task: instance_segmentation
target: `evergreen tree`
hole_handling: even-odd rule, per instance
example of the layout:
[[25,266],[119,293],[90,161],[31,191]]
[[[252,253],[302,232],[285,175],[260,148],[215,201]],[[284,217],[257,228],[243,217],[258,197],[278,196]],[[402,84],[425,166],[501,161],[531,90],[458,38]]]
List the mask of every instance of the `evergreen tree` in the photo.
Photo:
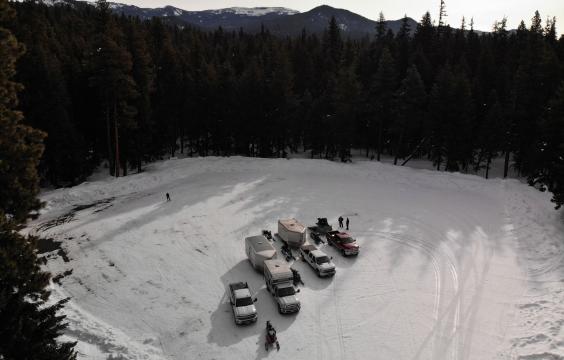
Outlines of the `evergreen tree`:
[[396,165],[399,158],[405,157],[415,150],[418,145],[422,142],[424,136],[423,131],[424,118],[426,113],[426,94],[424,85],[416,66],[412,65],[408,70],[406,76],[403,80],[395,96],[395,104],[396,114],[391,129],[391,136],[393,137],[394,149],[394,165]]
[[405,77],[406,72],[408,68],[410,60],[411,30],[407,16],[406,14],[402,20],[401,26],[397,34],[396,39],[398,48],[397,53],[398,72],[401,78]]
[[550,45],[554,46],[555,45],[557,40],[556,25],[556,17],[552,17],[547,19],[545,29],[544,31],[545,37]]
[[[152,19],[152,23],[153,55],[156,70],[155,91],[152,101],[154,103],[152,117],[157,130],[155,142],[171,156],[175,156],[177,148],[177,141],[180,135],[181,114],[180,113],[183,98],[182,95],[183,86],[182,67],[179,59],[178,52],[173,43],[173,39],[170,33],[160,19]],[[215,35],[217,41],[222,41],[223,34],[223,30],[218,30]],[[219,119],[215,118],[210,120],[216,121]]]
[[443,27],[447,26],[446,21],[446,17],[447,17],[445,0],[441,0],[440,4],[439,17],[439,25],[438,23],[439,33]]
[[370,100],[372,102],[374,111],[373,115],[376,120],[377,127],[376,129],[376,147],[377,153],[376,158],[380,162],[383,150],[387,129],[392,119],[392,108],[393,96],[397,86],[397,75],[395,62],[389,50],[385,48],[380,59],[378,69],[374,77],[372,88],[372,96]]
[[136,110],[133,106],[133,101],[137,96],[134,80],[131,76],[132,65],[131,56],[119,41],[124,36],[115,23],[115,19],[111,16],[108,3],[104,0],[98,0],[97,5],[99,18],[98,23],[99,35],[92,56],[92,69],[91,84],[97,91],[99,98],[101,112],[100,116],[106,126],[106,137],[108,152],[107,156],[110,164],[110,175],[120,176],[120,168],[126,169],[129,151],[120,152],[120,137],[128,138],[131,130],[137,128],[134,119]]
[[[135,117],[136,126],[131,132],[131,136],[125,137],[125,158],[132,160],[139,173],[142,169],[142,162],[151,160],[152,140],[151,135],[155,129],[151,116],[152,109],[151,104],[151,97],[154,91],[154,75],[152,65],[152,60],[146,40],[148,33],[141,27],[139,22],[129,23],[126,34],[127,40],[127,48],[131,55],[132,64],[131,75],[135,83],[138,96],[134,103],[137,110]],[[127,166],[123,165],[124,170],[127,170]]]
[[48,133],[45,142],[46,149],[40,163],[39,170],[44,180],[53,186],[72,185],[84,180],[85,176],[91,171],[91,165],[87,147],[83,138],[76,127],[71,118],[70,97],[62,70],[62,65],[57,57],[49,55],[48,47],[51,41],[47,37],[44,25],[36,23],[35,31],[28,33],[32,38],[22,39],[29,45],[29,50],[20,61],[18,80],[29,84],[20,95],[21,107],[26,109],[26,122],[34,127]]
[[444,163],[446,171],[453,171],[466,170],[472,159],[471,133],[472,105],[470,86],[464,74],[459,72],[455,73],[447,66],[439,74],[430,96],[430,112],[429,117],[432,142],[431,157],[438,171]]
[[[42,140],[45,134],[22,124],[22,114],[14,110],[17,105],[17,92],[22,89],[21,85],[12,81],[12,78],[15,74],[15,63],[17,59],[24,52],[24,48],[5,27],[0,27],[0,121],[1,128],[0,135],[0,218],[4,219],[6,217],[17,223],[22,223],[27,219],[30,212],[39,209],[40,203],[36,196],[38,192],[37,185],[38,179],[36,171],[36,167],[43,150]],[[1,0],[0,5],[0,26],[1,26],[13,16],[13,11],[6,0]]]
[[18,231],[30,216],[39,209],[40,203],[36,197],[38,193],[38,178],[36,170],[43,148],[42,141],[43,133],[22,124],[22,114],[14,109],[17,104],[17,92],[22,87],[11,80],[15,72],[15,62],[22,53],[23,48],[3,25],[14,15],[6,0],[0,0],[0,176],[0,323],[0,358],[8,360],[15,359],[37,359],[41,360],[70,359],[76,358],[73,348],[75,343],[58,343],[57,339],[66,327],[64,316],[56,315],[65,302],[64,300],[53,305],[46,305],[50,294],[47,290],[49,275],[41,270],[35,247],[36,238],[22,236]]
[[336,19],[333,15],[330,20],[329,25],[326,36],[325,43],[325,50],[327,57],[329,61],[327,68],[328,71],[332,71],[335,75],[338,70],[339,65],[340,67],[342,48],[342,42],[340,30]]
[[564,82],[562,82],[559,89],[547,106],[541,128],[541,135],[537,142],[533,156],[536,164],[536,169],[528,176],[529,184],[537,186],[540,185],[542,191],[546,188],[553,193],[552,201],[558,210],[564,203]]
[[357,123],[359,95],[360,95],[360,85],[357,80],[352,66],[350,67],[341,69],[336,85],[335,106],[336,123],[339,131],[335,140],[338,145],[337,151],[339,158],[342,162],[350,161],[351,153],[351,149],[353,142],[353,136],[355,132],[355,127]]
[[532,19],[530,30],[530,33],[534,36],[542,36],[543,34],[542,20],[540,14],[537,9]]
[[384,15],[383,12],[379,12],[379,17],[376,23],[376,40],[380,42],[381,40],[382,42],[384,38],[387,31],[387,29],[386,20]]
[[504,135],[507,131],[507,126],[503,111],[503,107],[498,98],[496,91],[492,89],[487,104],[486,114],[478,133],[478,142],[479,150],[478,157],[475,164],[475,170],[481,168],[482,161],[485,161],[485,178],[489,178],[489,169],[490,171],[492,161],[504,147],[500,147],[500,139],[504,139]]

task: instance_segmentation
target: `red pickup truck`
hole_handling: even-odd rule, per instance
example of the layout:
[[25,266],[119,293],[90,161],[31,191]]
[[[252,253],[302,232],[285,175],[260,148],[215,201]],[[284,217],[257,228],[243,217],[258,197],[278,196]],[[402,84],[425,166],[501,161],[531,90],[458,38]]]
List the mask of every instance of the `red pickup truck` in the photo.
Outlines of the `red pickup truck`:
[[326,237],[327,241],[330,246],[333,246],[341,252],[343,256],[354,255],[358,255],[359,251],[359,246],[354,238],[351,237],[348,233],[337,231],[336,230],[327,232]]

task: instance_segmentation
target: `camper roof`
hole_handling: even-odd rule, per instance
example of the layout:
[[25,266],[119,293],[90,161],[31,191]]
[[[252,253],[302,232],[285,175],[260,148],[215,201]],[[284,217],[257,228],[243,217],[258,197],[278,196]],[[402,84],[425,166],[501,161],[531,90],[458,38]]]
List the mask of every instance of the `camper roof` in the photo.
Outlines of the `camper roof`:
[[273,280],[287,279],[293,277],[293,275],[288,264],[284,261],[276,259],[271,260],[265,260],[264,263],[268,269],[271,275]]
[[290,219],[282,219],[278,222],[282,225],[289,231],[300,233],[306,232],[305,231],[305,226],[299,222],[294,218]]
[[253,247],[256,252],[259,252],[267,250],[272,250],[274,249],[272,244],[262,235],[256,235],[258,236],[254,236],[246,238],[246,239]]

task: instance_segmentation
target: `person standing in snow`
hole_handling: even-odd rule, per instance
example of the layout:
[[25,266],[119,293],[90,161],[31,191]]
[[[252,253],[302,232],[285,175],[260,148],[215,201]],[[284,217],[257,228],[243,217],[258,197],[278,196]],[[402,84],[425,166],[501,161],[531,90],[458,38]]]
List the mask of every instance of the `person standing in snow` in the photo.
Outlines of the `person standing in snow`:
[[169,194],[167,191],[166,196],[166,201],[171,201],[171,199]]
[[290,268],[293,274],[293,285],[297,287],[300,283],[303,285],[305,285],[301,278],[301,276],[297,270],[293,268]]
[[346,219],[346,230],[349,230],[349,224],[350,222],[348,216]]
[[343,218],[341,215],[338,219],[339,224],[339,228],[343,228]]

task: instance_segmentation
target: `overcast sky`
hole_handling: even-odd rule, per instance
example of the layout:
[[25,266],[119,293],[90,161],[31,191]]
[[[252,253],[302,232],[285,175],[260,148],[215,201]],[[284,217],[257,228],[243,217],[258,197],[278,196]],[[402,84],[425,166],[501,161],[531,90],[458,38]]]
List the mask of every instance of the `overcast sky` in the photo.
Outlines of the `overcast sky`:
[[[243,7],[270,6],[279,6],[294,9],[302,12],[323,4],[346,9],[364,16],[370,19],[376,20],[380,11],[390,20],[399,19],[405,14],[418,21],[426,10],[430,11],[434,20],[438,15],[440,0],[328,0],[323,1],[309,0],[111,0],[144,7],[161,7],[165,5],[172,5],[185,10],[204,10],[238,6]],[[557,16],[557,32],[562,35],[564,28],[564,0],[446,0],[447,20],[452,27],[459,27],[463,15],[468,19],[473,17],[476,29],[487,31],[491,30],[493,22],[507,16],[509,28],[516,28],[520,21],[524,20],[528,27],[535,10],[539,10],[544,23],[547,16]]]

